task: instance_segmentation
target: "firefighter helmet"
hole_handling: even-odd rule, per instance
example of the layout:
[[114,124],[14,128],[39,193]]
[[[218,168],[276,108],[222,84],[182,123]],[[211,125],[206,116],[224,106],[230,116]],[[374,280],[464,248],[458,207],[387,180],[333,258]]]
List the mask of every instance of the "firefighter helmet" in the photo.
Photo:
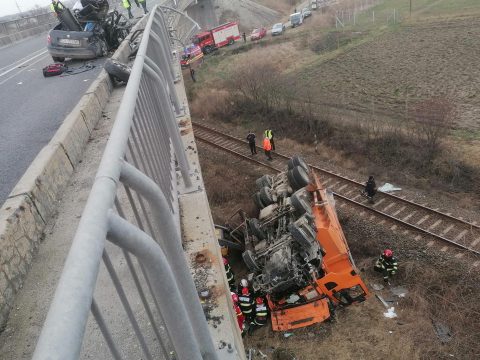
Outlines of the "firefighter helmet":
[[238,303],[239,301],[238,295],[234,293],[231,293],[232,300],[234,303]]
[[248,287],[243,287],[242,290],[242,295],[249,295],[250,293]]
[[256,303],[259,304],[263,304],[264,301],[262,297],[257,297],[256,299]]
[[391,258],[393,255],[393,251],[389,249],[386,249],[385,251],[384,249],[383,256],[387,258]]
[[242,287],[248,287],[248,281],[245,279],[241,279],[240,284]]

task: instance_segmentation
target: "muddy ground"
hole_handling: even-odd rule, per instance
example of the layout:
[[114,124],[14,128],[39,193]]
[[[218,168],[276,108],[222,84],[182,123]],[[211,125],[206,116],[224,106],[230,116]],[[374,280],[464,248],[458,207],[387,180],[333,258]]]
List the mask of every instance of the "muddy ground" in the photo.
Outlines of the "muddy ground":
[[[270,327],[261,328],[252,336],[244,337],[245,348],[256,350],[256,359],[260,359],[259,350],[273,360],[277,350],[286,349],[294,353],[297,359],[376,359],[386,357],[393,359],[472,359],[480,356],[480,346],[477,325],[480,320],[480,306],[476,300],[480,295],[480,288],[477,283],[478,270],[469,267],[468,259],[460,260],[447,253],[426,246],[426,242],[413,240],[416,234],[388,231],[389,224],[380,225],[378,219],[368,220],[345,207],[338,207],[341,222],[357,266],[372,292],[371,296],[365,303],[345,308],[339,308],[333,321],[285,333],[273,332]],[[215,223],[221,224],[230,221],[229,216],[239,208],[255,213],[250,196],[253,191],[255,179],[266,171],[213,149],[200,143],[199,152],[203,174]],[[390,287],[407,289],[406,297],[399,297],[393,294],[390,288],[377,291],[373,290],[373,285],[382,285],[382,279],[372,270],[373,264],[380,252],[385,246],[393,249],[400,263],[400,271]],[[384,317],[386,310],[374,294],[382,295],[395,309],[397,317],[393,319]],[[439,327],[446,329],[447,335],[439,336]],[[240,262],[236,262],[235,269],[237,273],[242,271]],[[233,261],[239,258],[239,254],[231,254]]]

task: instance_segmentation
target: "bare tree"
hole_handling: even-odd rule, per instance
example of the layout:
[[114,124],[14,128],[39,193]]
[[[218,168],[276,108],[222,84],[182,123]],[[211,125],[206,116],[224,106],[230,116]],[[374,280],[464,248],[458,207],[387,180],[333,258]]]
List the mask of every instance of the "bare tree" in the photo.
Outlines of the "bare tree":
[[451,127],[454,119],[454,106],[452,102],[445,98],[441,97],[436,97],[418,103],[414,108],[414,120],[415,130],[417,137],[425,151],[428,161],[432,160],[437,154],[442,140],[446,135]]

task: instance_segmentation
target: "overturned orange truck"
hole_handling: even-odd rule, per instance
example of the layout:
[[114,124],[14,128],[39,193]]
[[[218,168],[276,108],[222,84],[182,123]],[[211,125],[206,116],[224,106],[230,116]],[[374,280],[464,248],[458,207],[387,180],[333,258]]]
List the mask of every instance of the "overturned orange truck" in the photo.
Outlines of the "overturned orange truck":
[[249,270],[248,277],[256,294],[266,295],[269,305],[273,330],[282,331],[311,325],[329,319],[337,306],[345,306],[364,301],[369,294],[366,286],[357,272],[335,210],[334,195],[324,188],[302,158],[295,156],[290,159],[286,170],[273,176],[265,175],[256,181],[257,191],[252,197],[259,210],[258,218],[249,218],[243,213],[242,225],[231,232],[232,237],[237,239],[241,237],[244,244],[243,260]]

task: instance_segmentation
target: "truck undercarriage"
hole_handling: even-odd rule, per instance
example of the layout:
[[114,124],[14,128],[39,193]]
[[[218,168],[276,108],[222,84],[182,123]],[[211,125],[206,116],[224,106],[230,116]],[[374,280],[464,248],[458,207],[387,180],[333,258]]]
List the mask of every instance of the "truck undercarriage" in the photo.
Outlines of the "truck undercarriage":
[[252,197],[259,210],[258,218],[250,218],[240,211],[242,222],[236,229],[230,232],[230,238],[242,239],[244,247],[242,258],[249,271],[248,277],[256,294],[266,295],[271,312],[273,330],[285,330],[302,327],[326,320],[330,317],[334,308],[364,301],[368,294],[366,286],[358,275],[345,238],[336,214],[333,194],[321,186],[320,182],[301,157],[295,156],[288,163],[288,169],[274,176],[266,175],[256,180],[257,191]]

